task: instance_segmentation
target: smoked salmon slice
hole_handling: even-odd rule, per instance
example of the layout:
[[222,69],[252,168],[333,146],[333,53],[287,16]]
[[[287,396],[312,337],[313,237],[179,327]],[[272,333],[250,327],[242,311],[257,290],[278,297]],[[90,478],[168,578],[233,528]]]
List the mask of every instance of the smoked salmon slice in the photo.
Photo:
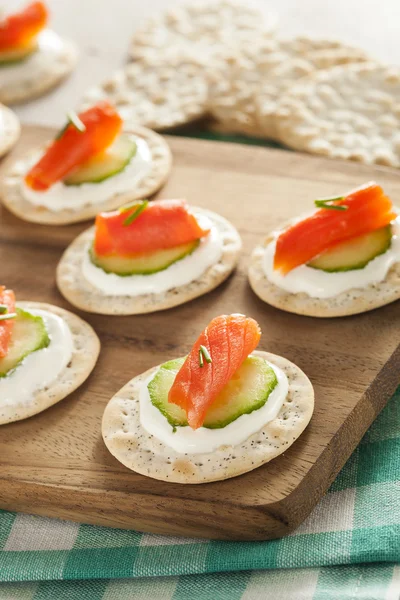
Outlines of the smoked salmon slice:
[[188,423],[194,430],[203,424],[207,411],[222,390],[252,351],[257,347],[261,334],[259,326],[255,320],[240,314],[221,315],[213,319],[199,337],[178,373],[169,392],[168,401],[181,407],[186,411]]
[[[208,234],[209,230],[201,227],[184,200],[162,200],[149,203],[140,202],[133,204],[131,208],[97,214],[95,225],[95,231],[94,251],[99,256],[129,256],[171,248],[197,240]],[[141,210],[140,214],[130,223],[130,219]]]
[[286,274],[296,267],[306,263],[331,247],[341,242],[381,228],[389,224],[396,216],[390,198],[385,195],[382,188],[373,182],[351,192],[341,199],[331,203],[337,206],[345,206],[345,210],[327,208],[322,208],[309,217],[296,223],[283,232],[277,239],[274,261],[274,269]]
[[[14,325],[14,319],[9,319],[7,320],[0,320],[0,359],[5,357],[7,355]],[[13,313],[15,312],[15,296],[13,291],[5,288],[5,286],[0,286],[0,299],[1,315]]]
[[20,12],[12,14],[0,21],[0,51],[6,50],[21,49],[29,45],[41,30],[46,26],[48,19],[48,12],[44,3],[40,1],[31,3]]
[[32,167],[25,177],[25,181],[28,186],[37,191],[45,191],[55,183],[64,178],[83,163],[106,150],[112,143],[121,130],[123,122],[119,115],[110,103],[102,101],[77,116],[83,127],[83,131],[71,122],[66,127],[60,136],[54,140],[40,160]]

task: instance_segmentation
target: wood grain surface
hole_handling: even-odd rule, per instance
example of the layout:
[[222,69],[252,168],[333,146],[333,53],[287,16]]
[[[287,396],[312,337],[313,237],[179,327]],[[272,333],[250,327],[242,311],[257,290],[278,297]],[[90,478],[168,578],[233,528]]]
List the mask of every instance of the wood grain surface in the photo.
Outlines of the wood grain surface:
[[[313,319],[282,312],[261,302],[251,291],[246,276],[249,255],[255,243],[280,222],[310,208],[313,198],[339,193],[372,179],[379,181],[396,202],[400,195],[399,175],[385,168],[373,168],[275,150],[169,137],[175,163],[172,176],[159,197],[185,197],[192,203],[217,211],[237,225],[245,245],[238,270],[222,287],[203,297],[170,311],[135,317],[109,317],[79,313],[95,327],[103,346],[98,365],[86,383],[73,395],[38,416],[0,428],[0,508],[150,532],[224,539],[264,539],[282,536],[295,528],[311,511],[395,389],[400,379],[400,302],[366,314],[340,319]],[[308,429],[288,451],[267,465],[245,475],[222,482],[194,486],[163,483],[132,473],[111,456],[102,442],[100,428],[102,412],[109,398],[130,379],[152,366],[187,352],[199,333],[213,316],[240,311],[259,320],[263,333],[260,349],[283,355],[300,366],[312,380],[316,394],[316,409]],[[89,224],[60,227],[37,226],[18,220],[3,209],[0,213],[0,250],[1,282],[15,289],[19,299],[50,302],[71,309],[56,290],[54,272],[64,247]],[[33,144],[39,144],[51,134],[51,130],[27,127],[9,162]]]

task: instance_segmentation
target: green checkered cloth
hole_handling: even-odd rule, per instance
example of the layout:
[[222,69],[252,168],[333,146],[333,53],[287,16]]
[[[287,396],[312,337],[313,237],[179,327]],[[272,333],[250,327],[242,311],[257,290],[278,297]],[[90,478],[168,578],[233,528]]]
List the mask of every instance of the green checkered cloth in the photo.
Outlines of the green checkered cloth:
[[[0,598],[70,599],[95,598],[122,600],[132,598],[155,600],[194,598],[262,600],[266,598],[302,599],[359,598],[400,600],[400,565],[400,538],[400,388],[364,437],[328,492],[304,523],[291,535],[282,539],[264,542],[225,542],[169,537],[79,524],[7,512],[0,513],[0,582],[35,582],[23,584],[9,583],[0,588]],[[341,585],[344,590],[334,595],[335,587]],[[90,580],[83,583],[54,580]],[[198,594],[187,594],[191,585]],[[267,597],[262,590],[273,590]]]
[[[132,600],[351,600],[400,600],[400,392],[400,388],[372,426],[325,496],[304,523],[289,537],[267,542],[224,542],[168,537],[80,524],[0,511],[0,583],[0,600]],[[191,131],[190,136],[261,144],[252,140]]]
[[303,569],[260,571],[242,571],[238,572],[152,578],[146,578],[115,580],[59,581],[0,584],[0,600],[356,600],[399,600],[400,588],[400,567],[392,564],[379,563],[371,565],[360,565]]

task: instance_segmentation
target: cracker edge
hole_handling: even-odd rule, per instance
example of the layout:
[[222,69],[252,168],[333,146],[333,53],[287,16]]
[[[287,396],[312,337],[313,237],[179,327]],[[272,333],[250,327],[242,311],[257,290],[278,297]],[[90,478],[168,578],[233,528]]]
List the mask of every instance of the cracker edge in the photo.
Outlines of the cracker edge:
[[[298,105],[292,105],[296,97],[296,90],[308,86],[308,97],[314,93],[314,88],[321,83],[326,84],[325,74],[347,72],[365,75],[377,71],[381,71],[389,77],[394,72],[397,80],[400,76],[400,71],[398,67],[383,64],[371,59],[365,62],[342,64],[314,72],[298,81],[295,86],[282,97],[277,107],[275,115],[275,121],[277,133],[277,140],[291,149],[316,155],[324,156],[332,159],[358,162],[362,164],[384,166],[399,169],[398,161],[383,162],[375,159],[369,160],[363,154],[363,147],[352,150],[335,145],[327,151],[323,149],[310,148],[310,143],[324,141],[324,135],[320,132],[311,136],[299,134],[297,129],[310,126],[309,120],[304,119]],[[344,152],[340,157],[336,152],[341,150]]]
[[[186,22],[193,22],[187,4],[175,4],[166,9],[156,17],[145,19],[131,38],[128,53],[128,61],[132,62],[138,60],[150,60],[149,56],[156,55],[169,47],[169,37],[175,38],[176,34],[172,31],[168,25],[170,18],[183,17]],[[266,13],[253,4],[247,4],[239,1],[225,0],[213,3],[209,0],[203,0],[197,3],[197,7],[202,8],[201,12],[204,16],[210,8],[218,4],[226,6],[230,5],[233,10],[241,16],[243,7],[253,12],[255,18],[260,18],[259,28],[254,30],[254,34],[261,33],[269,38],[276,34],[279,19],[277,13],[271,10]],[[186,48],[192,46],[191,56],[196,56],[201,53],[201,43],[198,51],[199,42],[188,37],[185,39],[183,35],[177,52],[186,55]],[[166,39],[164,45],[154,47],[153,41],[159,37],[159,33],[153,33],[157,29],[164,33],[160,36]],[[224,45],[220,40],[220,33],[219,29],[215,40],[220,46]],[[223,18],[220,23],[222,30],[224,27]],[[147,36],[148,40],[144,40]]]
[[[77,63],[79,54],[77,44],[60,36],[64,44],[63,50],[56,64],[57,68],[46,70],[46,75],[39,79],[32,74],[28,86],[26,79],[24,84],[20,85],[13,85],[8,92],[0,92],[0,101],[7,105],[12,104],[18,104],[33,100],[47,93],[57,86],[66,78],[71,74]],[[62,56],[61,65],[59,62]]]
[[[29,309],[43,309],[64,319],[71,331],[74,347],[70,363],[59,375],[57,379],[50,385],[49,390],[39,390],[34,397],[34,404],[0,408],[0,425],[11,423],[31,417],[43,411],[62,400],[78,388],[89,376],[96,364],[100,351],[100,341],[94,329],[85,321],[76,315],[60,307],[45,303],[37,302],[22,301],[17,303],[17,306],[29,311]],[[82,359],[82,350],[78,347],[79,337],[85,335],[84,359]],[[76,361],[74,377],[63,381],[64,377],[68,374]],[[12,416],[5,417],[4,412],[7,408],[11,408]],[[79,329],[79,333],[73,333],[75,328]]]
[[[285,402],[280,411],[277,418],[267,424],[241,444],[236,446],[226,446],[212,453],[184,455],[176,452],[146,432],[139,422],[135,424],[143,437],[148,440],[147,445],[154,440],[157,448],[164,457],[161,462],[164,469],[162,473],[153,474],[154,460],[160,456],[146,448],[141,448],[134,434],[124,430],[124,413],[130,409],[121,405],[125,401],[132,402],[132,393],[135,404],[131,418],[140,419],[139,398],[140,384],[159,368],[159,366],[152,368],[128,382],[107,404],[102,418],[102,434],[105,445],[113,456],[128,468],[148,477],[172,483],[191,484],[209,483],[223,480],[238,476],[253,470],[272,460],[287,450],[301,435],[310,421],[314,408],[314,390],[310,380],[298,366],[283,357],[262,351],[255,351],[254,354],[272,362],[284,370],[289,380],[289,393],[299,398],[294,406],[293,412],[300,411],[300,418],[286,431],[284,423],[288,420],[284,418],[292,404]],[[135,465],[135,457],[128,461],[124,456],[127,446],[123,439],[124,435],[128,435],[130,441],[136,443],[137,453],[149,455],[148,467]],[[267,439],[275,440],[280,434],[283,439],[278,446],[271,449],[270,444],[263,448],[257,437],[262,434]],[[204,466],[217,472],[213,475],[204,475]],[[231,461],[238,459],[238,464],[232,467]],[[218,468],[223,462],[225,469]],[[235,456],[244,453],[245,457]],[[211,464],[208,462],[211,454]],[[121,431],[118,435],[117,428]]]
[[0,158],[10,151],[13,146],[15,145],[19,138],[21,129],[19,120],[15,113],[12,110],[5,106],[0,104],[0,117],[3,117],[4,121],[4,130],[0,132]]
[[[354,288],[331,298],[322,299],[314,298],[303,292],[294,294],[286,291],[269,281],[264,272],[262,264],[265,247],[275,239],[275,235],[281,232],[298,220],[293,218],[280,229],[271,233],[262,243],[256,246],[252,252],[248,275],[250,285],[255,294],[263,301],[278,309],[291,313],[318,318],[332,318],[349,316],[366,312],[379,308],[400,299],[400,261],[394,264],[389,270],[384,280],[376,284],[371,284],[365,288]],[[393,284],[392,294],[380,288],[385,285],[392,285],[390,277],[396,277],[399,281],[397,286]],[[385,297],[379,301],[373,301],[378,289],[378,293]]]
[[[239,52],[235,56],[240,65],[234,77],[224,78],[229,86],[229,92],[220,90],[221,82],[232,67],[228,65],[222,65],[212,74],[209,84],[209,95],[207,107],[211,116],[219,122],[222,132],[229,133],[235,133],[272,140],[277,142],[284,141],[279,139],[277,118],[278,110],[281,100],[278,92],[274,104],[274,109],[266,113],[263,108],[265,101],[262,79],[258,82],[251,96],[251,108],[249,108],[249,98],[239,99],[232,88],[240,73],[249,68],[255,74],[259,68],[257,52],[253,52],[244,56]],[[357,47],[338,41],[334,47],[335,40],[305,36],[297,36],[283,40],[276,40],[267,36],[266,40],[276,44],[270,54],[279,54],[282,50],[286,52],[291,45],[298,52],[286,58],[288,63],[296,64],[296,60],[301,59],[310,60],[313,65],[313,71],[306,77],[299,77],[287,80],[286,91],[283,97],[289,96],[291,87],[320,71],[330,69],[349,64],[363,64],[371,60],[367,53]],[[228,110],[228,115],[224,116],[224,99],[235,99],[234,111],[231,105]],[[267,76],[267,85],[272,86]],[[232,118],[232,112],[236,115],[236,119]],[[272,99],[268,96],[268,105]],[[277,80],[275,75],[272,84]],[[319,58],[321,66],[317,64]],[[303,46],[300,52],[299,46]]]
[[[201,277],[208,280],[201,285],[200,289],[188,290],[197,280],[189,284],[172,289],[159,295],[149,294],[134,297],[124,296],[105,296],[84,279],[81,270],[77,271],[75,267],[71,270],[69,265],[75,261],[69,256],[77,250],[83,250],[86,246],[93,233],[93,227],[80,234],[68,247],[63,254],[57,267],[56,276],[57,286],[60,292],[73,306],[91,313],[107,315],[127,315],[146,314],[172,308],[190,301],[207,293],[219,286],[233,271],[236,267],[239,259],[242,247],[242,241],[240,235],[234,226],[225,218],[211,211],[191,206],[193,212],[206,215],[216,223],[221,223],[228,231],[232,238],[224,245],[222,257],[218,263],[208,268]],[[93,306],[97,298],[106,302],[110,307],[114,307],[119,298],[121,303],[130,300],[130,307],[119,310],[107,309],[96,310]],[[85,287],[91,295],[94,289],[94,301],[86,302],[81,298],[88,292],[79,288],[80,279],[84,281]],[[222,264],[225,267],[222,272],[219,268],[215,273],[215,267]],[[152,296],[161,297],[158,303],[151,300]],[[71,271],[73,275],[73,288],[68,282],[71,278]]]
[[[12,213],[23,220],[48,225],[65,225],[88,220],[95,217],[99,212],[115,209],[127,202],[141,199],[154,194],[162,187],[169,177],[172,166],[172,153],[166,141],[157,133],[141,126],[124,127],[124,132],[138,136],[146,141],[151,151],[153,164],[151,172],[137,185],[134,191],[114,195],[106,201],[98,204],[88,206],[80,210],[65,210],[54,212],[42,207],[37,207],[24,199],[19,188],[20,179],[21,175],[12,175],[16,163],[12,164],[7,172],[3,176],[0,191],[0,198],[4,206]],[[22,162],[24,158],[19,158],[17,163]],[[24,159],[29,156],[31,152]]]

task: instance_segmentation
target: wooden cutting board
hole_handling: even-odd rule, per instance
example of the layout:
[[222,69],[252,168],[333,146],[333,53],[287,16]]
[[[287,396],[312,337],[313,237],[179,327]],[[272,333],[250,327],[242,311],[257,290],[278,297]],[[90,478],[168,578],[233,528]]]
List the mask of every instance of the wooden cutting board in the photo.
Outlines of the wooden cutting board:
[[[97,524],[159,533],[235,540],[275,538],[289,533],[309,514],[400,382],[400,302],[369,313],[348,318],[320,320],[284,313],[263,303],[251,292],[246,275],[250,252],[258,240],[279,223],[311,207],[313,198],[339,193],[375,178],[397,202],[400,196],[400,177],[393,171],[328,160],[285,151],[168,137],[174,156],[173,174],[159,197],[186,197],[191,203],[217,211],[237,225],[245,244],[237,272],[216,291],[176,309],[144,316],[110,317],[79,313],[95,327],[103,345],[98,365],[87,382],[73,395],[43,413],[27,420],[0,427],[0,508]],[[300,366],[314,383],[316,397],[315,413],[306,431],[288,451],[270,463],[243,476],[226,481],[195,486],[164,483],[131,472],[110,455],[101,439],[100,426],[103,409],[113,394],[132,377],[154,365],[187,352],[198,335],[213,316],[238,311],[258,319],[263,331],[260,349],[283,355]],[[15,289],[19,298],[53,303],[71,309],[57,291],[54,278],[56,265],[66,245],[89,224],[60,227],[38,226],[20,221],[3,209],[0,214],[0,254],[1,282]],[[32,145],[49,138],[52,130],[25,126],[20,144],[0,169]]]

